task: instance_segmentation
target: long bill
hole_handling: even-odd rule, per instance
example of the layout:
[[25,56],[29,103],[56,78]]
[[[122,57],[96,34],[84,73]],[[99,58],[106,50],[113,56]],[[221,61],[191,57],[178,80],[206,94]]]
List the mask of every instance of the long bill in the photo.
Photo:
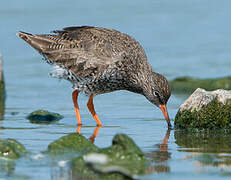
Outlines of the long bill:
[[166,105],[164,104],[160,104],[159,106],[165,118],[168,125],[168,128],[171,128],[171,124],[167,109]]

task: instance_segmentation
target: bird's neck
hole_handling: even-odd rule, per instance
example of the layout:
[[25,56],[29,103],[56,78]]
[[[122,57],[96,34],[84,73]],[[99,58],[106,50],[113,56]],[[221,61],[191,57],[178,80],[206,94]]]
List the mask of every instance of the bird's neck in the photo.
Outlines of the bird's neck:
[[143,95],[145,95],[145,90],[149,88],[150,88],[152,79],[152,73],[154,72],[146,72],[148,71],[141,73],[136,75],[133,80],[134,81],[131,81],[130,85],[128,90],[132,92],[137,93]]

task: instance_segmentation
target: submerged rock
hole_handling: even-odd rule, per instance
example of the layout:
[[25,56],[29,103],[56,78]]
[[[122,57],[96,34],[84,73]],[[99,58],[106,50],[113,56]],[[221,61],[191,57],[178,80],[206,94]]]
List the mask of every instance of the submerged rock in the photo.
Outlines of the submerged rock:
[[5,84],[3,74],[3,69],[2,62],[1,53],[0,55],[0,120],[3,119],[4,112],[5,102]]
[[212,79],[200,79],[189,77],[180,77],[170,81],[171,88],[173,92],[178,93],[191,93],[197,89],[198,88],[202,88],[206,90],[213,91],[211,90],[222,89],[231,90],[231,77],[218,78]]
[[99,149],[95,154],[89,153],[84,155],[77,158],[72,161],[72,171],[74,176],[79,176],[79,173],[83,177],[90,177],[94,179],[125,179],[130,178],[130,179],[134,178],[137,174],[144,174],[146,169],[146,158],[144,154],[134,142],[133,140],[126,135],[122,134],[117,134],[114,138],[111,146],[107,148]]
[[51,143],[48,147],[48,152],[54,155],[57,155],[69,153],[75,153],[78,155],[86,154],[86,153],[90,152],[94,152],[98,151],[98,148],[87,139],[85,137],[78,133],[72,133],[57,140]]
[[208,129],[227,128],[231,128],[231,91],[225,90],[220,89],[215,91],[206,91],[203,89],[198,88],[180,107],[176,115],[175,120],[175,127],[177,128],[181,128],[185,129],[190,128]]
[[27,152],[23,145],[16,141],[17,140],[11,139],[3,139],[5,140],[0,140],[0,159],[9,159],[14,160],[19,158],[27,153]]
[[31,113],[27,116],[27,119],[29,119],[31,123],[50,123],[56,121],[57,121],[63,118],[63,116],[57,113],[50,112],[45,110],[38,110],[36,111],[35,111]]

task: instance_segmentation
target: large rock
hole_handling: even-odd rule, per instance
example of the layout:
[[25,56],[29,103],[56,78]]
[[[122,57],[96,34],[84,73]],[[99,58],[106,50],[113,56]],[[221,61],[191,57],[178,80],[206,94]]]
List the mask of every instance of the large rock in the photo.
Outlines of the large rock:
[[50,112],[46,110],[38,110],[36,111],[35,111],[31,113],[27,116],[27,119],[29,119],[31,123],[44,124],[44,123],[46,124],[54,122],[59,120],[63,118],[63,116],[57,113]]
[[178,128],[185,128],[183,129],[191,128],[208,129],[231,128],[231,91],[225,90],[220,89],[215,91],[206,91],[203,89],[198,88],[180,107],[176,115],[175,120],[175,127]]
[[5,86],[3,74],[3,69],[2,62],[1,53],[0,55],[0,120],[3,119],[4,112],[5,102]]
[[[75,158],[71,160],[71,171],[74,179],[78,178],[103,179],[121,179],[132,178],[136,175],[145,173],[147,163],[146,158],[144,154],[131,138],[126,135],[122,134],[117,134],[113,139],[112,145],[107,148],[99,148],[94,145],[87,139],[83,136],[77,133],[75,133],[63,137],[52,143],[48,147],[48,153],[59,155],[69,153],[75,154]],[[69,156],[66,157],[70,159]]]
[[180,77],[170,81],[171,88],[173,92],[178,93],[190,93],[194,92],[197,88],[202,88],[206,90],[210,91],[218,89],[222,89],[231,90],[231,77],[218,78],[212,79],[201,79],[189,77]]
[[122,134],[117,134],[114,138],[111,146],[107,148],[101,149],[95,154],[89,153],[83,156],[77,158],[72,161],[72,170],[75,175],[81,174],[81,176],[90,177],[94,179],[121,179],[134,178],[138,174],[145,174],[146,164],[146,158],[144,154],[134,142],[133,140],[126,135]]

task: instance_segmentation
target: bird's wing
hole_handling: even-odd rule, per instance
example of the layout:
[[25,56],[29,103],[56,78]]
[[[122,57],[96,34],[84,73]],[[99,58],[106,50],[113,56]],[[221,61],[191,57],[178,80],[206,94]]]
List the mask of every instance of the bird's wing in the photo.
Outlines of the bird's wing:
[[[85,26],[79,27],[69,27],[59,31],[53,31],[54,34],[33,35],[28,33],[20,32],[17,35],[28,43],[40,53],[45,56],[49,63],[58,65],[66,68],[71,71],[77,76],[85,77],[96,73],[102,72],[106,68],[111,65],[117,62],[122,61],[125,55],[123,43],[117,38],[123,36],[127,36],[114,30],[102,28],[98,28]],[[118,32],[120,35],[118,37]]]

